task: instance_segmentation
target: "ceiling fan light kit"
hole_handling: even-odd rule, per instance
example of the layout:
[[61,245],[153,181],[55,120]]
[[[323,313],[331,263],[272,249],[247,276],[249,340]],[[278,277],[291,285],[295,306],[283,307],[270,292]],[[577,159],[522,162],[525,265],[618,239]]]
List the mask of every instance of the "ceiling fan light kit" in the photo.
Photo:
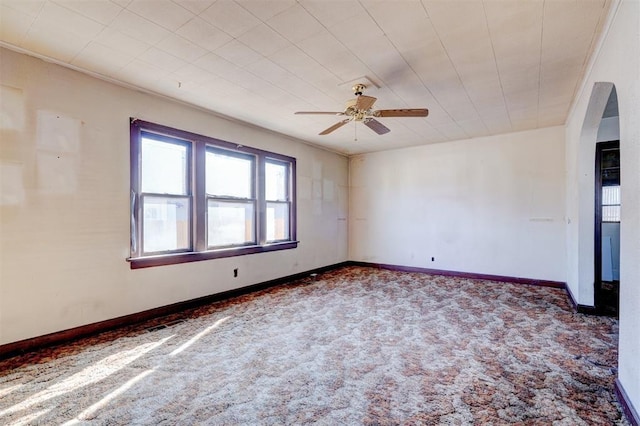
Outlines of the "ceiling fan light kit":
[[389,133],[390,129],[385,126],[379,121],[374,118],[379,117],[424,117],[428,116],[428,109],[424,108],[396,109],[372,110],[373,106],[378,98],[362,95],[367,86],[361,83],[356,83],[352,88],[356,98],[347,101],[345,110],[341,112],[313,111],[299,111],[294,114],[316,114],[327,115],[346,116],[349,117],[335,124],[319,133],[319,135],[326,135],[336,130],[351,121],[357,122],[361,122],[376,133],[380,135]]

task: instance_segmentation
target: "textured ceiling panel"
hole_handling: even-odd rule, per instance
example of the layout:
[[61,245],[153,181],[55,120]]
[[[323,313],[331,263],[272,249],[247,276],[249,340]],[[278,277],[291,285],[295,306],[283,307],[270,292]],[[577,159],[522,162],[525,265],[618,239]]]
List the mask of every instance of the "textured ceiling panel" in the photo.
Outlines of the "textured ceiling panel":
[[[403,1],[377,0],[0,0],[0,44],[173,98],[347,154],[351,154],[525,130],[564,123],[611,4],[611,0],[509,0]],[[376,82],[365,94],[379,98],[372,109],[429,108],[429,117],[378,118],[392,133],[379,136],[361,123],[350,123],[324,137],[317,134],[341,119],[331,115],[293,115],[295,111],[344,111],[346,101],[354,97],[350,86],[361,79]]]

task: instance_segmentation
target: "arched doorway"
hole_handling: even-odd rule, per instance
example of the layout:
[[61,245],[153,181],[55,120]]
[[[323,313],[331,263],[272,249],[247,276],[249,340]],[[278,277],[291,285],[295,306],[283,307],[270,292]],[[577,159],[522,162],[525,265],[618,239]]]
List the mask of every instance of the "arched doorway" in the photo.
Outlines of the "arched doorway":
[[579,155],[580,185],[579,194],[580,199],[579,256],[580,295],[583,307],[591,307],[584,312],[617,316],[619,296],[620,198],[621,185],[620,178],[619,119],[616,88],[613,83],[599,82],[594,84],[582,129],[580,142]]
[[611,90],[599,127],[596,143],[595,162],[594,208],[595,212],[594,267],[594,304],[597,312],[606,315],[617,316],[619,303],[620,257],[620,223],[621,197],[619,123],[618,103],[615,85]]

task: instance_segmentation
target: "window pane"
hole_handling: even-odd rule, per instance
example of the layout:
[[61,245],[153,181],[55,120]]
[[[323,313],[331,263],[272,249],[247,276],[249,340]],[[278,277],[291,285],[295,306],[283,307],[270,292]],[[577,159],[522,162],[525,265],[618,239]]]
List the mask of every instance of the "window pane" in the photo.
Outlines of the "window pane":
[[289,203],[277,203],[267,202],[267,209],[266,219],[267,223],[267,233],[266,237],[268,241],[285,240],[289,239]]
[[617,206],[603,206],[602,209],[602,221],[605,222],[619,222],[620,220],[620,207],[619,205]]
[[606,149],[602,151],[601,168],[603,169],[620,167],[620,156],[618,147],[613,149]]
[[274,201],[286,201],[287,199],[287,164],[266,162],[265,167],[265,171],[266,199]]
[[254,208],[253,202],[229,202],[210,200],[208,202],[208,247],[236,245],[251,243],[255,243]]
[[619,184],[614,186],[606,186],[602,187],[602,222],[620,222],[620,188]]
[[143,137],[141,146],[142,154],[141,170],[142,178],[141,190],[145,193],[156,193],[165,194],[184,195],[188,194],[187,181],[187,146],[182,144],[163,142]]
[[253,158],[243,157],[228,155],[214,151],[207,151],[206,156],[206,192],[211,195],[220,196],[226,196],[246,198],[253,198],[252,184],[253,176],[253,166],[254,162]]
[[190,224],[189,219],[190,215],[189,198],[145,196],[143,200],[143,247],[145,253],[190,249]]
[[603,186],[602,189],[602,205],[620,205],[620,186]]

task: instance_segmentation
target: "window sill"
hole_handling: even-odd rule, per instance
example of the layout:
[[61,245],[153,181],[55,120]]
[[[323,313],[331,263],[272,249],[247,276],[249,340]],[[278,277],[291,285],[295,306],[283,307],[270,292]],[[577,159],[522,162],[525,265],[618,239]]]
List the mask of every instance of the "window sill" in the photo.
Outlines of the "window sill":
[[206,260],[238,256],[267,252],[297,248],[298,241],[287,241],[285,242],[273,243],[265,245],[248,246],[236,248],[232,248],[195,252],[169,254],[134,258],[128,258],[127,260],[130,264],[131,269],[135,269],[192,262]]

